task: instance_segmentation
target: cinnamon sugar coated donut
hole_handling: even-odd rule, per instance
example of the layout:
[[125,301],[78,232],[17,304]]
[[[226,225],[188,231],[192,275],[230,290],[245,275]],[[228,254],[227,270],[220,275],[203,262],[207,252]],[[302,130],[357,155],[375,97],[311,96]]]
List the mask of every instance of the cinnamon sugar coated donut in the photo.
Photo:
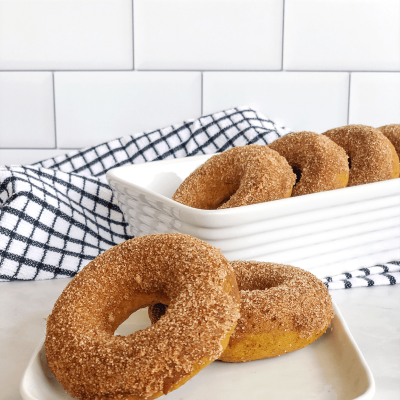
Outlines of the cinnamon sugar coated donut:
[[[45,346],[48,365],[64,389],[77,399],[93,400],[108,399],[154,399],[179,387],[222,354],[239,316],[239,294],[232,267],[217,249],[202,241],[187,235],[171,233],[138,237],[113,247],[92,261],[70,282],[57,301],[48,319]],[[114,335],[115,330],[132,312],[159,302],[170,305],[167,314],[156,324],[127,336]]]
[[350,169],[348,186],[352,186],[375,182],[399,177],[399,158],[393,145],[379,130],[368,126],[360,125],[349,125],[329,130],[323,134],[328,137],[344,149],[349,157]]
[[349,175],[348,158],[344,150],[326,137],[312,132],[301,132],[290,134],[274,141],[269,147],[285,157],[291,167],[301,175],[292,192],[292,197],[324,191],[342,188],[347,186]]
[[317,339],[326,331],[333,316],[333,308],[330,295],[325,285],[311,273],[299,268],[279,264],[247,261],[238,261],[232,263],[241,294],[241,302],[240,317],[236,328],[220,360],[230,362],[240,362],[273,357],[294,351],[303,348]]
[[396,150],[398,156],[400,159],[400,124],[390,124],[392,125],[388,125],[377,128],[392,144]]
[[[278,264],[252,261],[237,261],[232,263],[241,294],[241,316],[227,347],[219,359],[228,362],[241,362],[273,357],[285,354],[305,347],[317,339],[326,331],[333,316],[333,308],[330,295],[325,285],[311,273],[296,267]],[[149,316],[153,324],[160,319],[167,307],[161,304],[149,307]]]
[[212,157],[187,177],[173,195],[172,199],[188,206],[201,209],[223,209],[253,204],[290,197],[296,177],[286,160],[277,153],[266,146],[256,145],[249,145],[241,147],[236,147]]

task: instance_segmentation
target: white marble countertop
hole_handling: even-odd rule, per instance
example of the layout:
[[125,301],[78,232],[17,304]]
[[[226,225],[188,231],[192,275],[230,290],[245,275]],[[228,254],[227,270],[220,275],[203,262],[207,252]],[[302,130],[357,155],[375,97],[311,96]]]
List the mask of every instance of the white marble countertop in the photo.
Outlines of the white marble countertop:
[[[375,378],[376,388],[375,400],[400,400],[400,285],[368,288],[356,288],[349,290],[337,290],[331,291],[333,299],[339,307]],[[0,400],[21,400],[19,389],[19,384],[24,371],[34,351],[44,334],[45,328],[45,322],[44,318],[48,316],[56,299],[70,279],[48,281],[0,283],[0,316],[1,320],[0,329]]]

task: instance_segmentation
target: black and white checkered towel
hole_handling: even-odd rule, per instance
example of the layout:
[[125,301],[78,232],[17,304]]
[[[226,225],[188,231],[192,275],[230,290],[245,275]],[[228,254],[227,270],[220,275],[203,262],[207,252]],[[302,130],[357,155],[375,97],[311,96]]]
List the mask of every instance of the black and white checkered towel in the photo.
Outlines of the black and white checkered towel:
[[[277,126],[272,122],[246,106],[221,112],[160,130],[123,137],[94,147],[72,152],[28,166],[0,167],[0,281],[53,279],[73,276],[92,259],[109,248],[130,238],[123,216],[106,181],[105,173],[112,168],[123,165],[220,152],[233,147],[254,143],[266,145],[291,131]],[[328,288],[380,285],[400,283],[399,262],[362,270],[366,277],[360,278],[358,272],[325,279]]]
[[364,268],[350,272],[341,274],[335,276],[323,278],[322,280],[329,289],[349,289],[355,287],[368,287],[382,285],[392,285],[400,283],[400,261],[393,261],[388,263],[373,266],[368,268]]

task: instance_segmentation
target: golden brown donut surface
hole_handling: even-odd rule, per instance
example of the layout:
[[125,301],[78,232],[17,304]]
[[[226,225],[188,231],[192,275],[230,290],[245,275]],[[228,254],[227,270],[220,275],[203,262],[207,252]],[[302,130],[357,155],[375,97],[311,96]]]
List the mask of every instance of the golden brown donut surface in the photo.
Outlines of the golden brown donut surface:
[[286,159],[295,172],[301,175],[292,192],[292,197],[302,195],[346,187],[349,177],[348,157],[342,148],[326,137],[312,132],[299,132],[290,134],[278,139],[268,146],[272,149],[276,151]]
[[201,209],[223,209],[253,204],[290,197],[295,180],[295,176],[287,161],[276,152],[266,146],[256,145],[248,145],[241,147],[236,147],[212,157],[188,176],[176,191],[172,199],[188,206]]
[[395,149],[390,141],[377,129],[368,126],[360,125],[349,125],[329,130],[323,134],[328,137],[344,149],[349,157],[350,169],[348,186],[352,186],[375,182],[399,177],[399,159]]
[[388,125],[377,128],[380,132],[382,132],[385,137],[387,137],[390,142],[391,142],[395,149],[399,158],[400,158],[400,124],[390,124],[392,125]]
[[[294,351],[303,348],[317,339],[325,332],[333,316],[333,308],[330,295],[325,285],[311,273],[296,267],[278,264],[252,261],[237,261],[232,263],[240,290],[241,298],[241,316],[227,347],[219,359],[228,362],[241,362],[273,357]],[[149,307],[149,316],[153,324],[161,317],[166,308],[162,303]]]
[[[222,354],[239,316],[239,294],[232,267],[217,249],[198,239],[183,234],[161,234],[144,236],[129,240],[110,249],[89,263],[69,284],[58,299],[48,320],[45,347],[49,367],[63,387],[74,397],[80,399],[154,399],[177,388]],[[168,312],[158,323],[127,336],[114,335],[115,330],[132,312],[158,302],[169,304]]]

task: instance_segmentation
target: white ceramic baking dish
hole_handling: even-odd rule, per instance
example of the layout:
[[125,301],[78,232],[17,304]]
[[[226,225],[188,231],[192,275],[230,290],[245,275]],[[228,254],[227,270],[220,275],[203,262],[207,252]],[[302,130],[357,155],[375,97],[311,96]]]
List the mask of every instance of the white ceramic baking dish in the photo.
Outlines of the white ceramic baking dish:
[[200,238],[219,248],[229,260],[255,260],[285,263],[301,267],[312,272],[320,278],[400,258],[400,179],[396,179],[247,206],[221,210],[199,210],[175,202],[171,198],[176,189],[189,174],[212,156],[205,155],[119,167],[107,172],[108,181],[129,224],[131,234],[137,236],[155,233],[180,232]]

